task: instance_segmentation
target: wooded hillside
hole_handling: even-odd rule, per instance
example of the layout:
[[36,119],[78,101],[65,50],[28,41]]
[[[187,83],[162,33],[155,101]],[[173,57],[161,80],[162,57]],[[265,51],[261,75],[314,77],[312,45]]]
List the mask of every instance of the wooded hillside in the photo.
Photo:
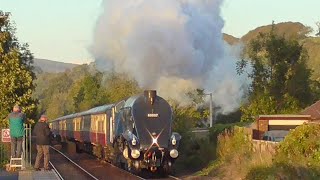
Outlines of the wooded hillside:
[[[293,38],[297,39],[305,47],[308,52],[309,58],[307,62],[308,67],[313,71],[312,75],[312,79],[320,81],[320,37],[309,37],[308,35],[312,30],[311,28],[304,25],[298,22],[283,22],[281,23],[275,24],[276,31],[275,31],[277,35],[283,36],[287,39]],[[259,33],[266,33],[270,31],[272,27],[271,23],[270,25],[262,26],[250,31],[246,34],[240,38],[233,37],[232,35],[224,34],[224,40],[232,45],[241,42],[246,44],[259,35]]]

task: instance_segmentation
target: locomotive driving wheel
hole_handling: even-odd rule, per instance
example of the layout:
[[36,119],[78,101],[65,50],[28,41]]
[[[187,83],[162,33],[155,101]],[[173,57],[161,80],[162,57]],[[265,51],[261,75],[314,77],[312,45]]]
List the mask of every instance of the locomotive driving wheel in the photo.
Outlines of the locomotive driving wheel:
[[121,137],[119,137],[119,139],[118,137],[114,146],[114,151],[115,157],[114,164],[118,167],[125,170],[130,171],[131,168],[129,166],[126,158],[124,157],[123,152],[126,146],[125,143]]
[[166,177],[172,173],[172,167],[170,166],[168,161],[166,159],[163,163],[163,165],[161,169],[160,168],[160,173],[165,177]]

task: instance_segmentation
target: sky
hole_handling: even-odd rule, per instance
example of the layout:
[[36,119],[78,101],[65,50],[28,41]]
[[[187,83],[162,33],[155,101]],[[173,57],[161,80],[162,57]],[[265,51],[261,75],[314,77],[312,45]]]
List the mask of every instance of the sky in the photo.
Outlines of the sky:
[[[7,12],[11,12],[11,19],[15,22],[17,30],[17,36],[20,42],[28,43],[31,51],[36,58],[40,58],[63,62],[80,64],[94,61],[94,59],[87,49],[92,43],[96,21],[102,11],[101,0],[30,0],[26,1],[18,0],[0,0],[0,10]],[[320,21],[320,15],[319,10],[320,4],[320,0],[225,0],[221,8],[221,15],[225,22],[223,32],[237,37],[241,37],[249,31],[263,25],[271,24],[273,20],[277,23],[291,21],[296,22],[300,22],[317,30],[315,22]]]

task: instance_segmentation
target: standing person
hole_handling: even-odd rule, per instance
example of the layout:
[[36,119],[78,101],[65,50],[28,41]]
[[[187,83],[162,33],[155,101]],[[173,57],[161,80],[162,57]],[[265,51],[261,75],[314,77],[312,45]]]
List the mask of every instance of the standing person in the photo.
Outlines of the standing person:
[[8,118],[9,120],[9,124],[11,140],[11,157],[14,158],[20,158],[21,156],[22,143],[25,132],[24,133],[25,128],[24,127],[24,123],[26,122],[26,118],[25,114],[21,112],[21,109],[19,105],[15,105],[13,108],[13,112],[9,114]]
[[40,161],[44,155],[44,168],[45,170],[49,170],[49,158],[50,160],[49,153],[50,138],[51,132],[47,122],[48,119],[46,115],[41,115],[41,116],[38,122],[35,126],[33,132],[33,133],[36,137],[36,142],[37,154],[34,168],[38,171],[40,170],[39,165],[40,167]]

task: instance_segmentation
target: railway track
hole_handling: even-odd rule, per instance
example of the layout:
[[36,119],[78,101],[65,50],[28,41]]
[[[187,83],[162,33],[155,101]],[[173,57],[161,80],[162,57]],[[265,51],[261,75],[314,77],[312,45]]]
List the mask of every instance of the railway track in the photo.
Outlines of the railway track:
[[51,157],[50,164],[54,170],[58,175],[60,179],[75,179],[79,180],[86,179],[84,180],[90,179],[97,180],[99,179],[87,171],[79,165],[64,154],[60,151],[51,146],[50,147],[54,153],[51,153]]
[[[109,165],[113,167],[118,169],[124,173],[128,173],[131,174],[131,175],[136,177],[142,180],[147,180],[151,178],[146,178],[135,175],[129,172],[117,167],[112,164],[108,163]],[[180,180],[182,179],[169,175],[168,177],[164,178],[152,178],[152,180]]]
[[[50,163],[52,167],[56,172],[61,179],[75,179],[79,180],[86,179],[92,179],[96,180],[97,179],[101,180],[108,179],[130,179],[145,180],[149,178],[141,177],[124,170],[113,165],[109,163],[103,163],[92,156],[86,153],[76,154],[71,158],[66,155],[62,152],[55,148],[50,146],[51,150],[51,159]],[[165,178],[151,178],[155,180],[157,179],[166,180],[180,179],[173,176],[169,176]]]

